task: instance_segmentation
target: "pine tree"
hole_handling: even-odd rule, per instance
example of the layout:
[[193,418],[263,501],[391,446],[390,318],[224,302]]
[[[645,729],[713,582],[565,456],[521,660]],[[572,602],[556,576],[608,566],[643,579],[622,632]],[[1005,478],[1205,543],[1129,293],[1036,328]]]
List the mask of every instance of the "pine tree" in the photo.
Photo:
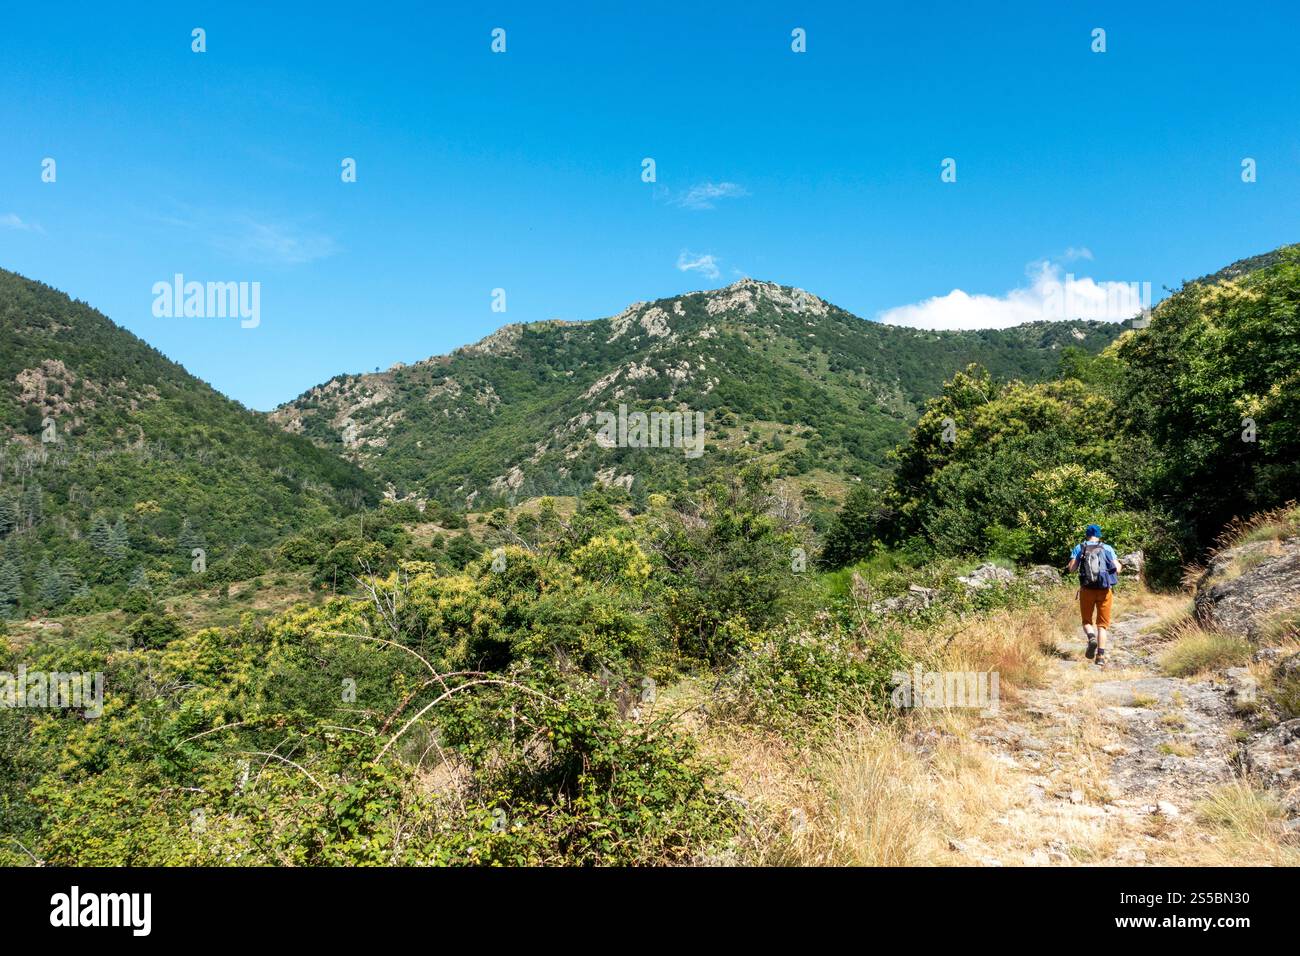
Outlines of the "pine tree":
[[40,603],[44,608],[49,609],[56,607],[62,603],[66,597],[67,591],[64,583],[57,572],[47,558],[43,558],[37,570],[37,596]]
[[0,616],[6,615],[21,603],[21,578],[16,566],[11,561],[4,561],[0,566]]
[[0,538],[15,530],[19,522],[18,506],[13,500],[7,497],[0,497]]
[[98,551],[107,553],[111,547],[112,535],[112,527],[102,515],[97,515],[93,520],[88,535],[91,544]]
[[80,573],[71,561],[65,559],[59,561],[54,568],[62,583],[65,599],[77,592],[84,586]]
[[121,561],[126,558],[130,545],[129,536],[123,520],[119,519],[113,526],[110,533],[109,546],[106,551],[109,558],[115,561]]
[[129,590],[137,590],[150,591],[151,589],[145,571],[143,567],[137,566],[131,574],[129,581]]

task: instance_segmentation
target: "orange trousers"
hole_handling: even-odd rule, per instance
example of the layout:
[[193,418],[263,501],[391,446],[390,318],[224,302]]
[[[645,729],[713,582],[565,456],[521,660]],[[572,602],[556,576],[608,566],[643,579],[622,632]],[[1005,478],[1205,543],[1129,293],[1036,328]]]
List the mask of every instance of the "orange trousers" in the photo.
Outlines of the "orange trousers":
[[1094,610],[1096,619],[1095,623],[1097,627],[1109,629],[1111,621],[1112,597],[1113,593],[1111,588],[1094,589],[1090,588],[1079,588],[1079,600],[1082,623],[1086,625],[1093,624]]

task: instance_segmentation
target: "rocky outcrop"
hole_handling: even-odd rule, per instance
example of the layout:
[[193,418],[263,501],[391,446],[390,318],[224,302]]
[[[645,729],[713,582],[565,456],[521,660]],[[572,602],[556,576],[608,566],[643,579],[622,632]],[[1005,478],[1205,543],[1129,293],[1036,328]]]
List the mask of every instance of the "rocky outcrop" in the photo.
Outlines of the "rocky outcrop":
[[1061,573],[1051,565],[1038,565],[1029,569],[1024,576],[1030,585],[1036,587],[1052,587],[1060,585],[1062,581]]
[[889,616],[906,615],[928,608],[937,599],[939,592],[935,589],[912,584],[904,594],[882,600],[871,604],[871,611],[876,614]]
[[974,590],[979,590],[996,585],[1008,583],[1016,578],[1015,572],[990,562],[980,565],[967,575],[958,577],[959,582]]
[[1140,551],[1135,551],[1118,557],[1122,570],[1121,575],[1140,575],[1144,566],[1144,552]]
[[[1035,566],[1020,574],[991,562],[985,562],[966,575],[957,577],[956,581],[969,591],[978,591],[990,588],[1006,586],[1021,579],[1034,588],[1047,588],[1059,586],[1063,580],[1059,571],[1048,565]],[[855,571],[852,585],[855,596],[868,605],[872,613],[884,616],[911,616],[928,608],[941,598],[941,590],[912,583],[903,594],[872,601],[869,587]]]
[[1251,740],[1244,749],[1244,762],[1248,770],[1264,785],[1277,792],[1285,807],[1291,815],[1300,814],[1300,717],[1279,724]]
[[1262,629],[1280,614],[1300,606],[1300,537],[1247,543],[1217,553],[1197,584],[1195,598],[1195,614],[1202,627],[1241,634],[1254,641],[1259,641]]

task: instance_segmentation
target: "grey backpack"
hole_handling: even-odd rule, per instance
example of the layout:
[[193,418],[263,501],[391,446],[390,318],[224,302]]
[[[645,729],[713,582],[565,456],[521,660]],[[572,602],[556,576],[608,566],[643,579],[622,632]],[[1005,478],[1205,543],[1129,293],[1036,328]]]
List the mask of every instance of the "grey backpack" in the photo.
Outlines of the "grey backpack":
[[1093,543],[1084,542],[1081,547],[1079,571],[1080,587],[1094,589],[1110,588],[1109,561],[1106,555],[1104,546],[1101,542]]

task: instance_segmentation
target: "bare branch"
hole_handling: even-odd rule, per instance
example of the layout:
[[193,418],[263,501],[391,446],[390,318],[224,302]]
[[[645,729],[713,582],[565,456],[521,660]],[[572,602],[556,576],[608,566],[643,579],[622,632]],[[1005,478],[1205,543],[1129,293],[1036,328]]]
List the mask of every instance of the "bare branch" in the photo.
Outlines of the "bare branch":
[[386,744],[377,756],[376,761],[382,758],[399,738],[426,713],[435,706],[453,694],[477,685],[498,685],[511,686],[522,691],[542,698],[552,703],[556,703],[554,699],[533,689],[514,681],[502,679],[480,679],[469,681],[448,690],[426,705],[403,726]]
[[295,768],[301,772],[323,792],[327,792],[327,788],[323,785],[311,774],[307,770],[297,763],[277,754],[261,751],[240,751],[241,754],[252,756],[256,755],[278,760]]

